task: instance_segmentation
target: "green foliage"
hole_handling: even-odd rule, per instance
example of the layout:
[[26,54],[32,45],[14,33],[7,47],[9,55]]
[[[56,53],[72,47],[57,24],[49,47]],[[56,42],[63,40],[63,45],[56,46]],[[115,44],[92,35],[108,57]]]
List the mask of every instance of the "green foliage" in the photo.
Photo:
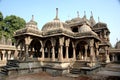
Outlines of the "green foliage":
[[3,19],[3,16],[1,12],[0,13],[0,21],[4,20]]
[[18,17],[14,15],[6,16],[3,20],[3,15],[1,18],[2,13],[0,13],[0,39],[3,34],[6,38],[11,38],[14,43],[14,41],[13,36],[15,31],[24,27],[25,27],[26,22],[25,21],[23,18]]

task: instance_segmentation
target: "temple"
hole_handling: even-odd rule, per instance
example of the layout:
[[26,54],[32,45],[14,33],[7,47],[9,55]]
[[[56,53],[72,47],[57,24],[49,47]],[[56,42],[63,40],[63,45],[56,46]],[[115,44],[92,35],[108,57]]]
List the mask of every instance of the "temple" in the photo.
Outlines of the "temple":
[[[46,23],[42,28],[40,31],[37,26],[37,22],[34,21],[34,16],[32,16],[32,18],[27,24],[26,22],[26,27],[16,31],[14,35],[16,42],[15,48],[12,50],[14,55],[8,58],[8,65],[12,64],[16,66],[16,67],[9,68],[9,73],[6,74],[12,74],[13,71],[14,73],[16,69],[22,74],[24,73],[21,71],[27,71],[25,72],[32,71],[30,72],[45,71],[51,73],[56,73],[63,74],[70,73],[74,73],[79,72],[77,73],[91,74],[94,70],[98,69],[102,66],[101,65],[109,63],[112,61],[119,61],[120,59],[120,55],[117,54],[120,53],[120,46],[116,44],[116,48],[112,48],[111,43],[110,45],[109,38],[110,32],[107,26],[107,24],[99,21],[96,23],[93,16],[92,11],[91,14],[90,19],[86,19],[86,14],[84,11],[84,15],[81,19],[78,11],[76,18],[70,19],[72,20],[67,20],[64,22],[60,21],[58,14],[58,8],[56,8],[56,14],[55,18],[51,21]],[[1,53],[4,54],[3,51],[4,50],[8,51],[9,49],[8,50],[4,49],[1,49]],[[116,54],[119,57],[115,57]],[[14,62],[16,63],[12,63],[12,61]],[[1,60],[3,59],[2,57]]]

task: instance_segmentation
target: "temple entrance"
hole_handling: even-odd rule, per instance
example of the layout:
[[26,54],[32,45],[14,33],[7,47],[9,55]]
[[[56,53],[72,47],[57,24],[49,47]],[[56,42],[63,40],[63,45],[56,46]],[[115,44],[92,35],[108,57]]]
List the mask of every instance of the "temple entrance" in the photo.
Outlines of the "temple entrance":
[[88,47],[85,48],[85,46],[88,44],[84,41],[81,41],[77,44],[76,49],[76,60],[86,60],[88,56]]

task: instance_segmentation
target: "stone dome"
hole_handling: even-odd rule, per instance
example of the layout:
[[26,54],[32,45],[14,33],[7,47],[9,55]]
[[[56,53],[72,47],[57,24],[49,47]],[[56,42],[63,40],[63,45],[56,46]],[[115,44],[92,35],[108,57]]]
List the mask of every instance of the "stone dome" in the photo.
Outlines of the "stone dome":
[[46,31],[51,30],[58,28],[64,28],[70,30],[70,28],[69,28],[67,23],[62,22],[58,19],[54,19],[53,21],[47,23],[43,26],[42,31]]
[[34,21],[34,16],[32,14],[32,18],[27,24],[26,22],[26,27],[29,27],[34,29],[38,29],[37,24],[38,23]]
[[47,23],[42,27],[42,31],[46,31],[53,30],[59,28],[63,28],[69,30],[70,30],[70,28],[67,23],[61,22],[58,17],[58,7],[56,10],[56,16],[54,20]]
[[81,33],[90,32],[93,30],[89,27],[91,26],[88,26],[85,22],[79,29],[80,34]]
[[115,46],[116,49],[120,49],[120,41],[118,41]]

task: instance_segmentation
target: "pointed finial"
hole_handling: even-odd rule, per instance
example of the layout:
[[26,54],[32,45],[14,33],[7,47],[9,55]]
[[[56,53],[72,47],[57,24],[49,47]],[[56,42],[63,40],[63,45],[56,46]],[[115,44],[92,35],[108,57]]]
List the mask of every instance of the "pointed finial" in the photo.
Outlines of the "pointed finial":
[[79,11],[77,11],[77,17],[79,17]]
[[32,15],[32,19],[30,20],[34,21],[34,15]]
[[92,10],[91,12],[91,16],[93,16]]
[[118,43],[118,38],[116,39],[117,41]]
[[84,11],[84,18],[86,18],[86,11]]
[[100,19],[98,15],[98,22],[100,22]]
[[58,8],[56,8],[56,15],[55,20],[59,20],[58,15]]

